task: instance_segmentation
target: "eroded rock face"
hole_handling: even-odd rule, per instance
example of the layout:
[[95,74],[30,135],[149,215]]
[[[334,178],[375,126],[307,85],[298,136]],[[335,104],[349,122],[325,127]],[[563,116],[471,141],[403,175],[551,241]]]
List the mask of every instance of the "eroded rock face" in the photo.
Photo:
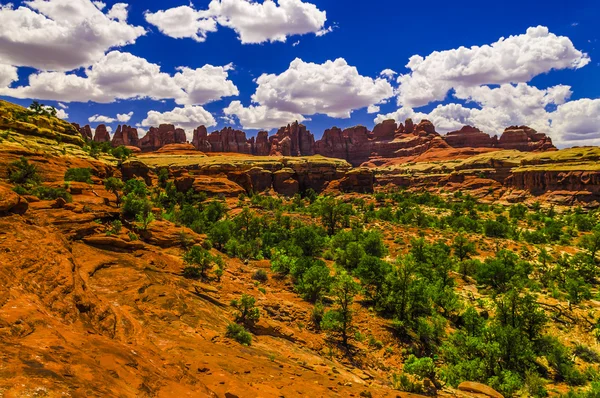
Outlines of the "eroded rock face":
[[76,123],[72,123],[72,124],[80,133],[85,140],[93,140],[93,136],[90,125],[86,125],[82,127],[78,124]]
[[444,136],[444,140],[452,147],[457,148],[462,148],[469,147],[473,148],[490,147],[495,147],[499,141],[496,136],[492,137],[476,128],[469,126],[464,126],[459,130],[450,132]]
[[254,154],[258,156],[268,156],[270,152],[270,146],[269,139],[267,130],[258,132],[254,146]]
[[205,152],[210,152],[210,145],[207,139],[208,134],[205,126],[201,125],[196,129],[194,130],[192,143],[194,147],[200,151]]
[[315,153],[325,156],[345,159],[354,166],[358,166],[372,159],[384,158],[392,158],[419,155],[432,148],[443,148],[448,146],[442,139],[431,122],[424,120],[415,126],[409,118],[405,123],[399,125],[393,120],[387,120],[375,126],[372,133],[362,126],[356,126],[342,131],[338,128],[333,128],[325,131],[323,138],[315,143]]
[[98,125],[95,131],[94,137],[94,141],[97,142],[109,142],[110,140],[110,135],[105,125],[103,124],[99,124],[101,125]]
[[281,144],[287,137],[289,140],[289,145],[290,147],[289,154],[284,154],[284,156],[311,156],[315,154],[315,142],[314,135],[308,131],[305,125],[299,124],[297,121],[287,126],[280,128],[276,134],[270,138],[272,145],[276,140]]
[[188,142],[184,129],[177,129],[171,124],[161,124],[158,128],[154,127],[151,127],[147,134],[138,142],[143,152],[149,152],[157,150],[168,144],[180,144]]
[[112,142],[113,147],[123,146],[134,147],[139,147],[139,139],[137,129],[130,126],[124,125],[123,126],[119,125],[113,137]]
[[514,149],[528,152],[539,151],[556,150],[556,148],[553,144],[551,138],[542,133],[539,133],[535,130],[526,126],[511,126],[504,131],[498,142],[498,147],[504,149]]

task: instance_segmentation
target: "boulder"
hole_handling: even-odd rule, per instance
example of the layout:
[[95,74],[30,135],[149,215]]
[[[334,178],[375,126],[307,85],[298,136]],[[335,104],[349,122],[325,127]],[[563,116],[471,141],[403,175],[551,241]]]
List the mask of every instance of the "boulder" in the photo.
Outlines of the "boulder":
[[458,386],[458,390],[477,394],[481,394],[491,398],[504,398],[502,394],[499,393],[490,387],[480,383],[467,381],[462,383]]
[[0,214],[5,213],[24,214],[28,209],[29,205],[27,200],[16,193],[7,185],[0,185]]

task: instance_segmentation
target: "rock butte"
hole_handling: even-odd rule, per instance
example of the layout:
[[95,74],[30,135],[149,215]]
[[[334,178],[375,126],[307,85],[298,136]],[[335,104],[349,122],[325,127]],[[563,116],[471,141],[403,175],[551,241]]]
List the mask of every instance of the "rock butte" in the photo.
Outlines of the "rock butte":
[[[304,156],[319,155],[346,160],[354,166],[373,161],[377,164],[386,159],[416,156],[434,148],[478,148],[511,149],[528,152],[556,150],[549,137],[526,126],[512,126],[506,129],[499,138],[485,133],[474,127],[465,126],[459,130],[450,132],[444,136],[437,133],[434,125],[426,119],[415,125],[410,118],[398,125],[395,120],[387,120],[376,125],[372,132],[363,126],[354,126],[343,130],[337,127],[327,129],[320,140],[315,140],[314,135],[302,124],[295,122],[281,128],[269,138],[267,131],[259,131],[256,137],[247,138],[246,132],[228,127],[209,133],[204,125],[194,130],[191,143],[200,152],[227,152],[261,156]],[[185,132],[169,124],[163,124],[156,128],[151,128],[143,138],[139,139],[136,129],[129,126],[119,126],[112,139],[112,145],[116,147],[120,145],[138,147],[144,152],[156,151],[166,145],[188,143]],[[104,125],[99,125],[93,138],[96,142],[106,142],[111,139]],[[74,125],[84,138],[91,139],[91,130],[89,126]]]

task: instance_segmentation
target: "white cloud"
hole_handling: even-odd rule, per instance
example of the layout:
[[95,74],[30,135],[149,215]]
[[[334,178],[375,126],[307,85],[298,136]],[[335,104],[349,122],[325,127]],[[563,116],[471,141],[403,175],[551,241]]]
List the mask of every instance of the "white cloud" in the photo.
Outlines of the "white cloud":
[[203,104],[221,99],[222,97],[239,95],[239,91],[232,81],[228,80],[228,71],[233,70],[233,65],[229,64],[222,67],[218,66],[206,65],[201,68],[193,69],[182,67],[178,68],[179,72],[175,74],[173,79],[175,83],[179,87],[185,91],[186,95],[179,99],[177,99],[177,103],[182,105]]
[[106,129],[109,134],[111,134],[113,131],[112,127],[110,126],[106,126]]
[[32,98],[70,102],[83,102],[92,101],[102,103],[108,103],[120,99],[136,99],[140,98],[163,99],[174,99],[179,105],[204,104],[229,96],[238,95],[238,89],[228,78],[228,72],[233,66],[227,65],[222,67],[208,65],[195,69],[181,67],[177,73],[172,76],[160,70],[160,66],[149,62],[145,59],[126,53],[112,51],[101,58],[85,71],[85,78],[72,73],[54,72],[40,72],[29,76],[29,85],[13,88],[0,88],[0,94],[17,98]]
[[90,122],[101,123],[106,123],[108,124],[116,122],[116,121],[124,123],[128,122],[131,118],[133,116],[134,112],[133,111],[126,114],[117,114],[117,117],[115,118],[107,116],[96,114],[88,118],[89,123]]
[[68,109],[68,106],[62,103],[58,103],[58,105],[59,107],[64,109]]
[[147,113],[147,117],[139,125],[147,127],[152,126],[157,126],[161,124],[172,124],[179,128],[185,129],[189,140],[191,140],[191,135],[194,129],[195,129],[201,125],[208,127],[216,126],[216,121],[211,113],[207,111],[201,106],[184,106],[165,112],[160,112],[152,110]]
[[235,30],[243,44],[253,44],[278,41],[285,42],[289,36],[311,33],[321,36],[331,31],[331,27],[325,29],[326,12],[319,10],[314,4],[304,2],[300,0],[285,0],[265,1],[261,3],[244,0],[211,0],[207,10],[196,10],[189,6],[182,6],[153,13],[148,11],[145,16],[148,22],[158,27],[161,32],[173,38],[191,38],[200,42],[206,39],[207,33],[217,31],[217,24]]
[[[69,116],[67,112],[63,109],[56,109],[56,117],[60,118],[61,119],[68,119]],[[50,110],[54,107],[50,106],[45,106],[43,107],[47,110]]]
[[556,110],[551,115],[552,134],[559,145],[566,146],[600,145],[600,99],[579,99],[581,100],[571,101],[558,106]]
[[290,64],[288,69],[279,75],[271,74],[263,74],[257,80],[258,87],[252,98],[253,102],[271,109],[305,115],[324,114],[332,117],[349,118],[353,110],[359,109],[382,103],[393,95],[393,89],[387,80],[379,78],[375,79],[360,75],[355,67],[348,65],[344,59],[340,58],[334,61],[328,61],[322,64],[308,63],[298,58]]
[[461,47],[457,49],[434,52],[424,58],[418,55],[412,56],[406,66],[412,72],[399,76],[398,105],[417,107],[437,100],[444,100],[449,90],[464,87],[470,87],[488,84],[499,84],[527,82],[535,76],[552,70],[581,68],[590,62],[589,56],[576,49],[569,38],[550,33],[545,26],[530,27],[525,34],[503,38],[490,45],[476,46],[469,48]]
[[0,64],[0,88],[8,87],[14,82],[18,80],[18,72],[16,67],[10,65]]
[[124,123],[129,122],[134,113],[132,110],[131,112],[130,112],[126,114],[117,114],[117,120]]
[[[278,128],[294,121],[303,121],[307,119],[304,116],[298,113],[282,111],[264,106],[254,106],[244,107],[240,101],[232,101],[228,107],[222,111],[229,116],[236,116],[243,128],[252,129],[268,129]],[[231,118],[228,120],[231,122]]]
[[[119,20],[111,19],[89,0],[31,0],[24,2],[22,6],[15,9],[11,4],[0,6],[0,58],[4,63],[16,66],[27,66],[42,70],[65,71],[92,64],[96,60],[102,58],[105,52],[110,49],[134,43],[136,39],[146,33],[143,27],[130,25],[123,19]],[[115,11],[120,18],[127,15]]]
[[92,2],[99,10],[103,10],[106,6],[106,3],[99,1],[92,1]]
[[370,105],[367,109],[367,113],[371,114],[375,113],[380,112],[380,107],[376,105]]
[[426,118],[433,123],[440,134],[460,129],[463,125],[472,125],[491,135],[500,135],[506,127],[514,125],[527,125],[541,132],[549,135],[557,146],[563,147],[579,145],[600,145],[600,99],[583,99],[568,101],[571,91],[569,86],[559,85],[544,89],[540,89],[521,83],[517,85],[505,85],[495,88],[485,86],[457,91],[456,96],[473,103],[475,107],[468,107],[455,103],[439,105],[429,113],[418,112],[408,107],[403,107],[392,113],[378,115],[375,119],[375,124],[387,119],[394,119],[400,122],[410,117],[416,122]]
[[217,22],[212,18],[205,18],[201,15],[205,14],[188,6],[178,7],[156,12],[157,13],[146,12],[145,17],[147,22],[155,26],[164,34],[170,37],[179,39],[182,38],[190,38],[198,42],[204,42],[208,32],[217,32]]
[[112,123],[116,121],[116,120],[117,119],[106,116],[97,114],[94,115],[88,118],[88,121],[91,123]]
[[380,76],[381,76],[388,79],[393,79],[396,74],[398,73],[391,69],[384,69],[384,70],[380,72]]
[[107,14],[107,17],[113,20],[116,20],[122,22],[126,22],[128,17],[128,5],[124,3],[116,3],[112,7]]

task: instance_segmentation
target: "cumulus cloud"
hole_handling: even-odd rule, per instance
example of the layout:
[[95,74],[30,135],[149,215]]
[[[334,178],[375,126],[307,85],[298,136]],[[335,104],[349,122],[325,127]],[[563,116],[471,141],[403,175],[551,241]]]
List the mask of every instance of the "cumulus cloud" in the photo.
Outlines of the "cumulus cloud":
[[185,129],[189,139],[191,140],[191,134],[195,128],[201,125],[208,127],[214,126],[217,124],[215,119],[212,114],[200,106],[185,105],[187,106],[175,108],[173,110],[165,112],[160,112],[152,110],[147,113],[147,117],[139,124],[144,127],[155,126],[162,124],[172,124],[179,128]]
[[0,64],[0,88],[8,87],[14,82],[18,80],[18,73],[16,67],[10,65]]
[[396,74],[397,76],[397,72],[396,72],[391,69],[384,69],[384,70],[380,72],[380,76],[381,76],[388,79],[393,79]]
[[286,111],[282,111],[264,106],[254,106],[244,107],[240,101],[234,101],[222,111],[229,117],[236,116],[243,128],[252,129],[263,129],[268,130],[280,127],[294,121],[303,121],[307,119],[300,114]]
[[174,76],[161,71],[160,66],[149,62],[145,59],[126,53],[112,51],[101,58],[85,71],[84,78],[73,73],[55,72],[45,72],[35,73],[29,76],[29,85],[13,88],[0,88],[0,94],[17,98],[35,98],[45,100],[58,100],[66,102],[83,102],[92,101],[102,103],[108,103],[120,99],[128,99],[149,98],[157,100],[162,99],[174,99],[177,104],[186,105],[205,104],[229,96],[238,95],[238,89],[228,78],[228,71],[232,69],[232,65],[220,66],[205,65],[201,68],[193,69],[180,67]]
[[157,11],[156,13],[146,12],[145,17],[147,22],[155,26],[164,34],[170,37],[178,39],[185,38],[190,38],[198,42],[205,42],[208,32],[217,32],[217,22],[212,18],[203,18],[204,12],[197,11],[191,7],[187,6],[181,6],[165,10]]
[[122,3],[115,4],[107,14],[102,12],[103,5],[89,0],[32,0],[23,2],[23,5],[15,9],[11,3],[0,7],[0,58],[5,64],[31,67],[42,70],[65,71],[92,64],[96,60],[102,58],[106,51],[112,48],[119,47],[134,43],[136,39],[146,33],[143,27],[130,25],[126,22],[127,16],[126,5]]
[[380,107],[376,105],[370,105],[367,109],[367,113],[371,114],[376,113],[380,111]]
[[124,123],[128,122],[131,118],[133,116],[134,112],[133,111],[126,114],[117,114],[116,118],[102,115],[96,114],[88,118],[89,123],[90,122],[103,123],[113,123],[117,121],[120,122]]
[[314,4],[305,2],[301,0],[281,0],[258,2],[252,2],[245,0],[211,0],[207,10],[196,10],[188,5],[155,12],[146,12],[145,16],[148,23],[157,26],[160,31],[166,35],[175,38],[189,38],[201,42],[206,40],[207,33],[217,31],[217,24],[235,30],[242,44],[255,44],[267,42],[285,42],[289,36],[312,33],[321,36],[331,31],[331,27],[325,28],[326,12],[318,9]]
[[88,118],[88,121],[91,123],[112,123],[117,119],[110,117],[107,116],[96,114]]
[[428,113],[418,112],[409,107],[403,107],[389,114],[379,114],[375,119],[376,124],[390,118],[399,121],[411,118],[416,122],[426,118],[433,123],[440,134],[457,130],[466,125],[474,126],[491,135],[499,135],[507,127],[514,125],[527,125],[550,136],[559,147],[582,145],[600,144],[600,99],[584,99],[569,101],[571,90],[570,86],[558,85],[543,90],[521,83],[517,85],[505,85],[495,88],[485,86],[457,91],[456,97],[467,100],[471,107],[456,103],[439,105]]
[[588,55],[576,49],[569,38],[550,33],[546,26],[530,27],[525,34],[500,39],[490,45],[466,47],[444,51],[436,51],[425,57],[413,55],[406,66],[411,72],[398,77],[398,105],[416,107],[423,106],[431,102],[444,100],[451,89],[484,85],[527,82],[537,75],[559,69],[578,69],[591,62]]
[[[63,109],[56,109],[56,117],[58,117],[60,119],[68,119],[69,116],[67,112]],[[54,107],[50,106],[45,106],[44,108],[49,111]]]
[[393,95],[393,89],[387,80],[379,78],[375,79],[360,75],[356,68],[347,64],[345,60],[341,58],[321,64],[308,63],[298,58],[292,62],[287,70],[280,74],[263,74],[256,81],[258,85],[255,93],[252,97],[252,101],[257,104],[281,111],[304,115],[323,114],[333,117],[342,118],[349,118],[353,110],[359,109],[382,103]]
[[508,126],[526,124],[541,131],[549,131],[550,125],[548,107],[564,104],[571,95],[570,86],[559,85],[545,89],[540,89],[530,86],[525,83],[514,85],[508,84],[493,88],[486,86],[460,89],[455,93],[456,97],[474,105],[473,108],[454,103],[439,105],[429,113],[415,112],[411,107],[402,107],[397,111],[389,114],[376,116],[376,122],[391,118],[401,121],[408,117],[418,120],[427,119],[434,123],[438,132],[443,133],[456,130],[465,125],[472,125],[492,135],[501,133]]
[[126,114],[117,114],[117,120],[124,123],[129,122],[134,113],[132,110],[131,112],[130,112]]
[[551,124],[553,136],[559,144],[566,145],[576,145],[580,146],[587,145],[600,145],[600,99],[579,99],[581,100],[571,101],[561,105],[551,114]]

